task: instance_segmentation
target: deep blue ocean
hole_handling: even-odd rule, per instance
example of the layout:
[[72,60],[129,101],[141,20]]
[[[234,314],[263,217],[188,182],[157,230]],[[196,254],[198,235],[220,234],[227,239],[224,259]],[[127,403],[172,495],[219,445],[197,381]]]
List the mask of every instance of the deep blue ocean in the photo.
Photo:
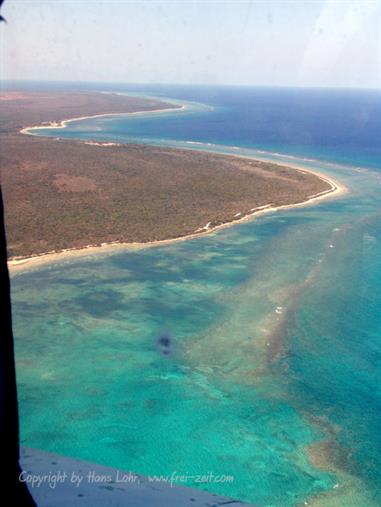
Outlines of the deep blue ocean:
[[[190,241],[146,249],[92,255],[75,260],[64,260],[13,275],[12,283],[23,442],[28,445],[145,474],[169,474],[174,471],[233,474],[234,482],[207,484],[203,488],[264,506],[380,507],[381,503],[381,92],[368,90],[343,90],[217,87],[82,85],[82,89],[137,94],[177,101],[188,106],[183,111],[135,116],[97,118],[71,122],[65,129],[43,129],[33,133],[70,138],[141,142],[238,154],[310,167],[336,179],[348,188],[345,194],[304,207],[280,211]],[[161,356],[156,339],[162,332],[169,335],[174,345],[170,357]]]
[[184,116],[151,117],[148,122],[141,119],[127,122],[114,118],[112,125],[108,125],[107,136],[120,137],[120,121],[123,125],[123,135],[127,137],[195,141],[260,149],[268,151],[357,165],[379,168],[381,156],[381,92],[377,90],[362,90],[243,87],[194,87],[159,85],[122,85],[96,84],[70,85],[66,84],[46,85],[29,84],[34,89],[74,89],[111,91],[133,93],[194,102],[214,107],[212,114],[196,113]]

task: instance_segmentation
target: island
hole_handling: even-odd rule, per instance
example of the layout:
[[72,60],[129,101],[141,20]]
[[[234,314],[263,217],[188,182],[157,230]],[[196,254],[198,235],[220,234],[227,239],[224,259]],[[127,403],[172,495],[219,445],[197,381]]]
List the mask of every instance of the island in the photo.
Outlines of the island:
[[0,102],[0,132],[2,187],[4,198],[9,258],[15,261],[36,256],[93,247],[121,244],[153,244],[164,241],[176,241],[204,234],[259,214],[287,206],[301,205],[340,191],[339,185],[326,177],[304,169],[232,155],[223,155],[189,149],[177,149],[139,144],[75,140],[28,135],[28,128],[35,126],[64,125],[68,119],[109,114],[127,114],[148,111],[162,111],[181,106],[155,100],[111,93],[87,92],[3,92]]

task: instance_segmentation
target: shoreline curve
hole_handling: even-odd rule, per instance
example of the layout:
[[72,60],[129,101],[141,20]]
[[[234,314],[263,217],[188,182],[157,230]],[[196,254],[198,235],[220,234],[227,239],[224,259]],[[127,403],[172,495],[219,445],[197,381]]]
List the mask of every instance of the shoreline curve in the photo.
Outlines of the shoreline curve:
[[[104,113],[71,118],[62,120],[59,122],[52,121],[45,125],[41,125],[24,127],[18,131],[20,134],[29,135],[35,135],[30,131],[39,130],[51,129],[53,130],[66,128],[68,123],[89,119],[99,118],[100,117],[127,116],[131,116],[149,114],[153,114],[173,112],[176,112],[187,109],[187,105],[177,106],[173,105],[175,106],[170,108],[156,109],[146,110],[130,112],[112,113]],[[54,140],[53,136],[45,136],[48,137],[52,137]]]
[[[256,218],[267,213],[285,209],[307,206],[321,200],[339,196],[349,191],[344,185],[331,178],[316,171],[302,167],[289,164],[275,163],[276,165],[283,166],[294,169],[301,172],[313,174],[330,185],[329,189],[310,196],[304,201],[276,206],[270,204],[251,209],[251,212],[234,220],[211,227],[208,224],[192,233],[172,238],[148,242],[125,242],[117,241],[108,243],[92,244],[82,247],[74,247],[56,251],[54,250],[31,256],[19,256],[8,259],[8,264],[11,274],[31,269],[56,262],[98,254],[124,250],[142,249],[162,246],[198,238],[203,236]],[[248,158],[252,160],[263,161],[254,157],[242,157],[238,155],[229,155],[236,158]]]

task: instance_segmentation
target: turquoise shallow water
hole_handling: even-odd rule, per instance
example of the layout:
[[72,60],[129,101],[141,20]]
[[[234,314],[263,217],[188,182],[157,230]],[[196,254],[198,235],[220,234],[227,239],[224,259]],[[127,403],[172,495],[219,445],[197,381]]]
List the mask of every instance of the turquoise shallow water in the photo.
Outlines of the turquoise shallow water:
[[[303,160],[304,164],[341,179],[351,191],[339,199],[323,201],[313,206],[280,211],[194,240],[154,248],[90,256],[74,261],[63,261],[13,276],[12,280],[22,439],[27,445],[147,474],[169,474],[173,472],[193,474],[225,474],[234,476],[234,482],[206,484],[203,488],[266,506],[288,507],[302,505],[370,507],[381,505],[380,381],[381,377],[381,259],[380,172],[370,170]],[[231,152],[258,155],[258,151],[243,148]],[[64,135],[76,137],[75,128]],[[217,149],[207,145],[199,148]]]

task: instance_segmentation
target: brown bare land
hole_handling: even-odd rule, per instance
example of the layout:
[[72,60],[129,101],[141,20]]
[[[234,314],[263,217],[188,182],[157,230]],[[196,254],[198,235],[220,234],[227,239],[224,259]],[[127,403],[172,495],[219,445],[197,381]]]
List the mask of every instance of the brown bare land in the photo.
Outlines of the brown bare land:
[[[9,256],[29,256],[55,250],[112,242],[146,242],[174,238],[192,234],[209,223],[209,228],[237,220],[250,213],[255,208],[267,205],[277,206],[303,202],[313,195],[329,190],[330,184],[313,174],[270,163],[188,150],[179,150],[140,145],[98,146],[70,140],[57,140],[19,134],[19,128],[47,121],[61,121],[68,118],[92,114],[129,112],[157,108],[153,101],[106,94],[45,94],[43,101],[41,93],[0,103],[1,131],[0,137],[2,182],[5,203]],[[129,99],[124,104],[115,102],[115,98]],[[168,104],[159,103],[161,108],[167,108]]]

